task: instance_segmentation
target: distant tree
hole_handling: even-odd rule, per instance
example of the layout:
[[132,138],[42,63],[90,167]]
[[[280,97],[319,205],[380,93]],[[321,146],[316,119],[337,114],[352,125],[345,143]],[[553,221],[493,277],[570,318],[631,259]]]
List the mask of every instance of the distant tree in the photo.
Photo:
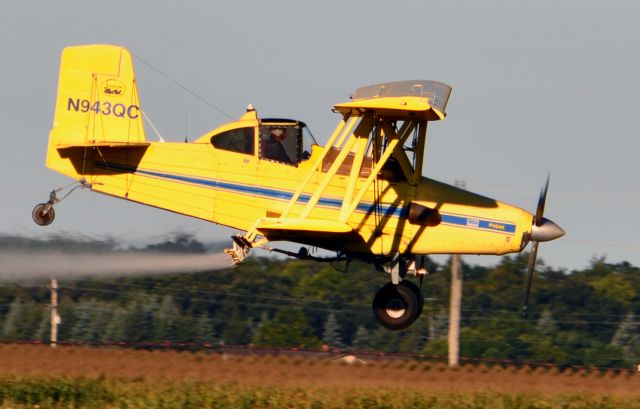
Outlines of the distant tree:
[[154,316],[154,312],[157,307],[154,297],[140,295],[136,300],[128,305],[126,309],[126,314],[124,318],[123,327],[124,342],[136,343],[152,341],[155,337]]
[[427,318],[427,321],[430,321],[427,329],[428,331],[428,339],[431,340],[445,339],[448,335],[448,331],[449,319],[447,311],[443,308],[435,312],[435,313],[431,318]]
[[639,327],[640,323],[636,322],[636,318],[634,314],[630,312],[625,317],[623,321],[619,325],[611,341],[611,345],[615,347],[621,348],[624,360],[630,364],[638,364],[640,361],[640,334]]
[[44,342],[49,342],[51,334],[51,315],[50,311],[46,311],[43,315],[37,327],[35,335],[35,339]]
[[215,321],[205,312],[198,317],[196,322],[197,334],[196,342],[206,342],[210,343],[217,342],[218,338],[216,330]]
[[391,331],[377,324],[376,326],[370,335],[370,340],[369,342],[371,349],[379,351],[398,352],[401,339],[404,331]]
[[167,237],[162,243],[148,245],[143,249],[147,251],[163,252],[186,253],[205,253],[207,248],[190,234],[184,233],[175,233]]
[[593,346],[593,342],[580,331],[572,330],[567,330],[563,331],[558,331],[554,338],[554,344],[563,351],[565,357],[565,361],[554,362],[561,365],[584,365],[589,363],[586,359],[586,351]]
[[224,344],[235,345],[248,344],[251,340],[251,332],[247,325],[246,317],[241,316],[239,312],[236,309],[233,315],[224,317],[225,325],[221,335]]
[[320,341],[313,333],[313,329],[309,324],[305,315],[301,310],[290,308],[281,308],[271,321],[266,322],[254,340],[255,345],[268,346],[288,346],[310,348],[314,348],[320,346]]
[[615,273],[611,273],[605,276],[597,278],[591,281],[590,284],[594,289],[604,296],[628,308],[631,304],[632,300],[636,297],[637,293],[636,289],[634,289],[630,281],[620,274]]
[[93,329],[94,329],[92,324],[93,320],[94,311],[91,310],[91,306],[86,302],[81,301],[74,304],[74,315],[75,319],[70,333],[70,339],[74,341],[92,341]]
[[624,365],[624,361],[622,348],[616,346],[597,343],[595,343],[592,347],[588,348],[585,352],[584,362],[600,367],[621,367]]
[[326,344],[332,348],[340,349],[345,347],[341,337],[340,332],[340,327],[337,321],[335,313],[333,311],[329,313],[324,325],[322,340]]
[[419,353],[424,348],[429,336],[429,321],[426,317],[422,316],[408,328],[401,332],[402,335],[399,341],[398,349],[400,352],[415,353]]
[[174,303],[173,298],[169,295],[165,295],[162,299],[158,307],[154,312],[153,317],[153,322],[155,331],[154,340],[161,341],[175,342],[179,339],[178,328],[178,324],[181,318],[182,318],[179,310]]
[[197,317],[189,313],[180,314],[179,319],[177,323],[177,342],[196,342],[199,337],[199,333],[198,322]]
[[622,347],[626,345],[637,333],[637,325],[639,325],[635,323],[635,315],[631,312],[629,312],[622,321],[619,325],[611,341],[611,345]]
[[105,330],[110,318],[110,309],[107,303],[103,303],[93,299],[85,300],[74,303],[74,319],[70,334],[71,340],[86,341],[97,341],[103,339]]
[[517,337],[517,342],[522,345],[522,350],[516,358],[519,360],[526,360],[536,362],[548,362],[561,364],[567,360],[567,354],[559,346],[555,344],[552,338],[546,335],[539,333],[524,333]]
[[264,326],[269,320],[269,315],[266,311],[262,311],[259,318],[257,323],[253,326],[252,331],[252,340],[255,340],[258,335],[262,330]]
[[22,300],[17,297],[10,305],[9,310],[5,317],[1,327],[2,331],[2,340],[15,340],[20,339],[21,334],[20,333],[21,331],[19,327],[21,321],[25,315],[24,311],[24,306]]
[[58,306],[58,314],[61,319],[60,325],[58,327],[58,340],[63,341],[72,340],[72,331],[74,326],[75,320],[75,307],[74,309],[75,302],[72,298],[63,297]]
[[56,251],[63,251],[67,253],[94,253],[109,252],[114,250],[116,246],[116,241],[110,238],[102,239],[89,238],[84,236],[64,235],[55,235],[42,238],[30,238],[22,236],[0,235],[0,246],[3,250],[32,252],[39,251],[45,251],[49,252]]
[[355,334],[353,338],[352,346],[357,350],[366,350],[370,349],[370,331],[364,326],[360,324],[357,329]]
[[448,351],[448,343],[446,339],[440,338],[441,339],[430,340],[426,342],[421,352],[429,356],[447,357]]
[[10,305],[8,313],[5,317],[2,327],[2,338],[5,340],[30,340],[35,339],[39,324],[44,314],[44,308],[30,301],[26,301],[20,298],[16,298]]
[[117,342],[121,342],[126,341],[125,328],[125,323],[128,319],[129,315],[129,312],[126,307],[114,306],[112,309],[111,317],[107,324],[105,328],[103,339],[105,341]]
[[537,331],[542,335],[547,336],[551,336],[557,331],[557,327],[556,322],[552,315],[551,311],[549,309],[545,308],[537,322],[536,327]]

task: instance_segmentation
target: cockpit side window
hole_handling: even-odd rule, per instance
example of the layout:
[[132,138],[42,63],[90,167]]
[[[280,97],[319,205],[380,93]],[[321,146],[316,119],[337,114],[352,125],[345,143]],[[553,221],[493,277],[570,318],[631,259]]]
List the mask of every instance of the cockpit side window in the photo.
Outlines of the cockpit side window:
[[211,142],[215,148],[240,153],[253,155],[255,151],[254,146],[254,127],[246,127],[244,128],[240,128],[229,130],[213,136]]
[[290,126],[277,124],[269,125],[264,125],[260,127],[260,158],[292,165],[296,165],[301,161],[302,155],[302,133],[298,126]]

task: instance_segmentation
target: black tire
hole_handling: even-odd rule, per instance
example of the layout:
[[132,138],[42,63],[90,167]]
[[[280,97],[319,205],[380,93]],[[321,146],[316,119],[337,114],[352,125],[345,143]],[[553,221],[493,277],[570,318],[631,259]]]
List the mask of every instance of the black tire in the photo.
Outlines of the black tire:
[[419,302],[418,298],[411,288],[405,285],[396,285],[389,283],[380,289],[374,298],[372,307],[374,315],[381,325],[390,330],[401,330],[410,326],[417,318],[419,314]]
[[32,213],[32,217],[35,223],[41,226],[46,226],[52,223],[55,218],[55,212],[53,207],[49,207],[48,211],[44,214],[43,212],[48,205],[45,203],[40,203],[34,207]]
[[400,284],[406,286],[411,289],[414,293],[419,303],[418,316],[420,316],[423,310],[424,306],[424,298],[423,294],[421,290],[417,285],[412,282],[407,280],[403,280]]

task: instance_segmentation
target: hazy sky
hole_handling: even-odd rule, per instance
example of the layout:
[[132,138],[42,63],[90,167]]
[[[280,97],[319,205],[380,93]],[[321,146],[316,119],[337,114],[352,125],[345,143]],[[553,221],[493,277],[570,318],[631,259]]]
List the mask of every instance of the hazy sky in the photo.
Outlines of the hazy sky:
[[[292,117],[305,121],[323,144],[339,119],[329,107],[345,100],[359,86],[392,80],[429,79],[449,83],[453,88],[445,121],[430,124],[424,175],[443,181],[466,180],[469,189],[534,211],[542,182],[551,171],[551,182],[545,215],[564,227],[568,236],[541,246],[539,256],[554,267],[583,268],[592,256],[606,255],[610,262],[626,260],[640,266],[640,219],[636,213],[640,202],[640,139],[637,110],[640,106],[640,1],[348,1],[152,1],[97,1],[26,1],[5,3],[0,17],[0,47],[3,56],[0,68],[0,187],[0,233],[36,235],[67,232],[89,235],[110,235],[127,242],[153,240],[170,231],[190,231],[203,240],[225,239],[233,230],[85,191],[75,193],[58,206],[55,223],[44,229],[33,224],[30,213],[35,204],[46,200],[50,189],[67,184],[70,180],[44,167],[45,150],[53,114],[61,48],[90,42],[125,45],[138,57],[200,95],[235,119],[252,102],[262,116]],[[143,108],[167,140],[192,139],[229,120],[137,59],[135,63]],[[466,257],[468,263],[495,262],[495,258]]]

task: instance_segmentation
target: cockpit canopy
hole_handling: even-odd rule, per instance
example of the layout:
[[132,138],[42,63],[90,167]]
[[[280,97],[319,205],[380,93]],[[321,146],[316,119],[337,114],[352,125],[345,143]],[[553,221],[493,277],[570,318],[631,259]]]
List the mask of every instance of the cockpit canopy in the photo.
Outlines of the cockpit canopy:
[[260,120],[259,135],[259,158],[287,164],[295,165],[303,160],[303,129],[307,127],[303,122],[288,119],[270,118]]
[[312,144],[317,144],[311,133],[304,122],[291,119],[277,118],[264,118],[260,119],[248,112],[240,121],[225,126],[214,131],[208,138],[210,143],[217,149],[253,156],[258,155],[259,159],[295,166],[309,158]]

